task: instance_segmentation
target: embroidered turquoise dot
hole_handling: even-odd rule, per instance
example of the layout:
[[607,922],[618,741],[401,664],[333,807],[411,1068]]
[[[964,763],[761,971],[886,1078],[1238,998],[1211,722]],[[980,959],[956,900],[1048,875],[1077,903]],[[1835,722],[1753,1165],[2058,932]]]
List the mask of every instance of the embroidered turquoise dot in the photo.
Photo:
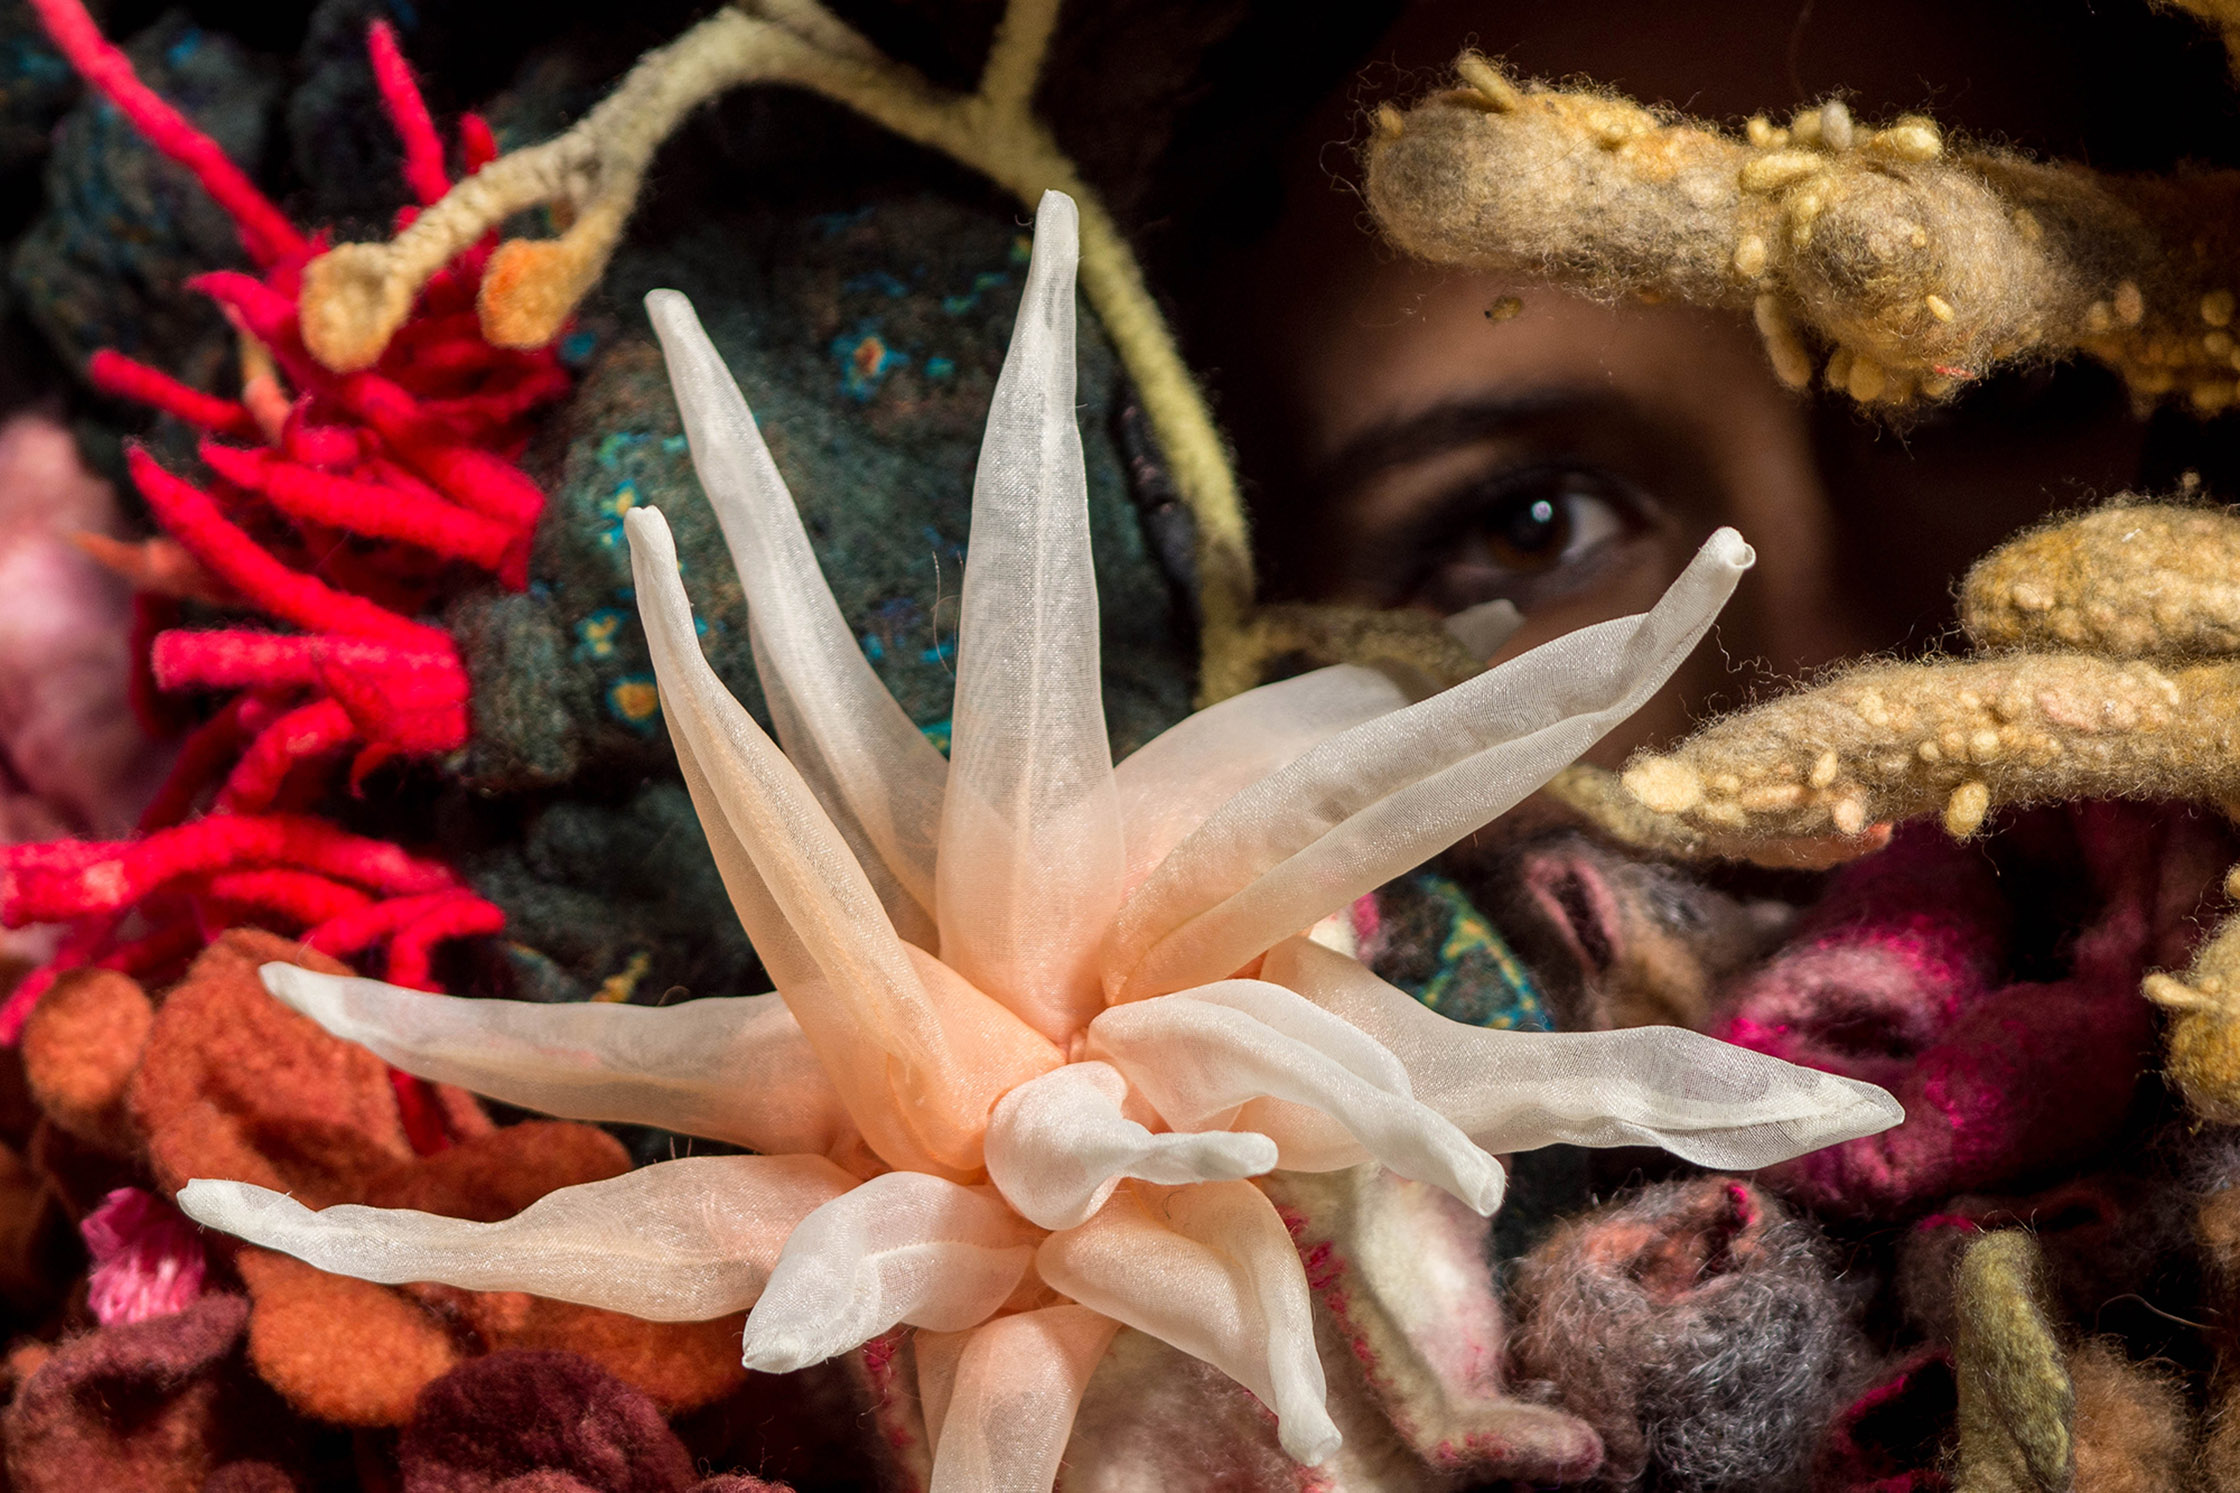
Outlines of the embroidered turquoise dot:
[[660,711],[657,683],[651,674],[632,674],[617,680],[606,691],[606,701],[609,712],[615,719],[637,730],[650,732],[658,719]]
[[615,608],[600,608],[577,622],[575,629],[577,640],[575,655],[579,660],[594,661],[612,658],[617,653],[616,640],[627,618],[627,614]]

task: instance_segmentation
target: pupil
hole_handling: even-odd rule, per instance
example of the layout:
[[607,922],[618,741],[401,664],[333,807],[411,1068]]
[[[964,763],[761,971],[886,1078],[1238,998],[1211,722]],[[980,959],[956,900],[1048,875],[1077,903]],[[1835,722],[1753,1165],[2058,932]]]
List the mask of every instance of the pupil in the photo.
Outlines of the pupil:
[[1527,555],[1540,555],[1552,547],[1560,547],[1566,527],[1556,504],[1549,498],[1541,497],[1511,505],[1500,525],[1500,538],[1512,549]]

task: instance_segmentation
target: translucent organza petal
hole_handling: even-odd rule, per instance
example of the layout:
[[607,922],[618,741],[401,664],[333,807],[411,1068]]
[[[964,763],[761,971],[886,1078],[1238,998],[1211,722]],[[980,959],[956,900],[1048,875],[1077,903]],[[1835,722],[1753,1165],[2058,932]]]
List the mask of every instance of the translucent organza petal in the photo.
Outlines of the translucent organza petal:
[[1253,689],[1192,714],[1120,762],[1115,769],[1127,854],[1127,886],[1134,887],[1176,846],[1233,795],[1296,759],[1300,754],[1344,730],[1408,705],[1408,696],[1382,672],[1357,665],[1337,665]]
[[627,516],[637,592],[667,718],[703,816],[712,798],[724,829],[705,821],[720,864],[734,843],[750,860],[755,877],[725,875],[751,938],[775,920],[777,986],[869,1146],[889,1162],[958,1177],[976,1172],[987,1107],[1007,1088],[1056,1064],[1056,1049],[997,1004],[933,963],[930,955],[898,938],[882,904],[833,824],[797,773],[708,667],[700,651],[667,525],[656,511],[640,508]]
[[778,741],[819,802],[823,804],[889,915],[899,937],[930,951],[938,947],[938,934],[931,912],[930,894],[924,902],[907,890],[857,815],[850,810],[831,763],[806,724],[751,616],[748,627],[750,644]]
[[1120,901],[1124,854],[1101,692],[1098,613],[1082,452],[1075,416],[1074,270],[1078,252],[1075,204],[1061,193],[1047,192],[1040,202],[1033,256],[1006,361],[994,395],[976,478],[960,623],[950,771],[940,835],[936,902],[942,959],[1053,1040],[1064,1041],[1102,1004],[1097,952]]
[[788,1240],[744,1333],[744,1363],[752,1370],[787,1373],[841,1354],[901,1323],[951,1332],[975,1325],[997,1310],[1016,1288],[1033,1256],[1033,1236],[990,1190],[962,1187],[920,1172],[883,1173],[804,1218]]
[[1524,1033],[1469,1027],[1440,1016],[1345,956],[1299,937],[1272,950],[1262,972],[1378,1040],[1406,1064],[1418,1098],[1440,1111],[1489,1151],[1510,1152],[1560,1142],[1587,1146],[1656,1145],[1701,1166],[1748,1170],[1889,1128],[1904,1119],[1896,1100],[1877,1086],[1787,1063],[1680,1028],[1656,1027],[1592,1033]]
[[734,1156],[680,1159],[550,1193],[510,1219],[486,1224],[411,1211],[343,1204],[314,1212],[282,1194],[244,1183],[195,1179],[177,1194],[180,1208],[199,1222],[307,1261],[322,1270],[381,1283],[435,1282],[476,1291],[519,1291],[657,1320],[706,1320],[748,1307],[760,1296],[787,1236],[811,1212],[856,1184],[856,1179],[821,1157]]
[[1109,1064],[1091,1061],[1068,1064],[1012,1090],[993,1109],[985,1153],[991,1182],[1019,1214],[1043,1229],[1065,1229],[1080,1224],[1104,1204],[1123,1177],[1173,1185],[1212,1180],[1237,1180],[1266,1173],[1277,1164],[1277,1146],[1266,1136],[1222,1130],[1154,1133],[1122,1113],[1127,1081]]
[[922,1403],[934,1448],[931,1493],[1046,1493],[1053,1487],[1083,1391],[1120,1324],[1083,1306],[1060,1305],[998,1318],[966,1333],[942,1335],[920,1332],[915,1341]]
[[1284,938],[1436,854],[1516,804],[1648,700],[1699,642],[1754,555],[1733,530],[1721,529],[1650,612],[1577,630],[1443,693],[1338,734],[1227,801],[1159,865],[1123,906],[1105,960],[1107,991],[1116,1000],[1141,999],[1222,978]]
[[917,905],[888,908],[899,928],[930,929],[934,889],[933,866],[947,763],[895,702],[863,655],[829,589],[793,503],[744,398],[684,295],[656,289],[645,304],[660,341],[700,481],[720,524],[749,604],[758,664],[783,744],[845,835],[874,847],[888,882]]
[[651,1125],[777,1154],[851,1155],[861,1139],[781,997],[709,998],[659,1008],[600,1002],[556,1004],[433,996],[367,979],[326,976],[291,964],[269,963],[260,972],[273,996],[343,1039],[360,1044],[406,1072],[533,1110],[572,1119]]
[[1250,1182],[1227,1182],[1164,1191],[1127,1183],[1104,1209],[1078,1228],[1051,1234],[1037,1251],[1036,1266],[1046,1282],[1075,1301],[1209,1362],[1244,1385],[1278,1416],[1280,1443],[1296,1459],[1313,1465],[1333,1455],[1342,1441],[1325,1405],[1326,1384],[1315,1347],[1307,1282],[1289,1235],[1271,1202]]
[[1443,1115],[1409,1094],[1409,1079],[1399,1060],[1350,1027],[1288,990],[1260,981],[1238,980],[1108,1009],[1089,1026],[1086,1054],[1113,1064],[1168,1123],[1182,1130],[1220,1128],[1250,1101],[1271,1097],[1330,1118],[1359,1143],[1362,1154],[1329,1155],[1320,1132],[1302,1136],[1308,1147],[1291,1147],[1282,1109],[1256,1107],[1250,1124],[1268,1127],[1286,1169],[1323,1169],[1374,1158],[1402,1176],[1437,1186],[1484,1214],[1498,1208],[1504,1184],[1503,1168]]

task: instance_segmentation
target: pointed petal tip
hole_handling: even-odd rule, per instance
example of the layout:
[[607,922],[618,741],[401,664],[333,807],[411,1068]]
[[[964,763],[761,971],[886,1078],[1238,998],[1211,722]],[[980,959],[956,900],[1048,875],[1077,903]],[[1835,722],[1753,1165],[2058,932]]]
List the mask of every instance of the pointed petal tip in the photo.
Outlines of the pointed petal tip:
[[646,293],[642,303],[653,321],[658,324],[666,317],[690,317],[697,321],[695,309],[689,298],[677,290],[666,288],[656,288]]
[[265,990],[277,1000],[295,1010],[302,1011],[306,1002],[315,1000],[332,978],[284,961],[270,961],[259,966],[259,976]]
[[824,1353],[819,1345],[793,1335],[775,1335],[759,1340],[750,1328],[742,1342],[742,1366],[753,1372],[776,1374],[793,1373],[822,1361],[832,1355]]
[[174,1201],[181,1211],[199,1224],[231,1232],[253,1195],[266,1190],[241,1182],[212,1179],[192,1179],[176,1193]]

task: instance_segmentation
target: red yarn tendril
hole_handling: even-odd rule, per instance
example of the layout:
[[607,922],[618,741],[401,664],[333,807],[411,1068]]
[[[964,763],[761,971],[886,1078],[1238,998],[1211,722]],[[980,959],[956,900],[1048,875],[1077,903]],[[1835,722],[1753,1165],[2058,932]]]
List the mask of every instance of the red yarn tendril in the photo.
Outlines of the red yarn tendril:
[[[379,365],[355,374],[330,373],[304,347],[294,306],[304,266],[326,243],[295,228],[213,141],[141,82],[77,0],[32,0],[33,9],[68,60],[163,154],[187,169],[230,217],[258,274],[218,271],[193,280],[278,369],[250,380],[241,399],[212,395],[114,351],[96,353],[87,371],[98,390],[150,406],[202,431],[203,486],[172,472],[141,448],[127,453],[132,476],[167,536],[265,625],[182,629],[169,603],[148,599],[147,678],[155,689],[239,692],[190,735],[132,840],[0,846],[0,922],[66,924],[57,958],[22,981],[0,1009],[0,1041],[13,1041],[30,1009],[63,970],[92,964],[165,978],[225,928],[243,921],[298,929],[308,947],[365,961],[379,949],[392,981],[432,991],[432,954],[445,941],[500,932],[504,915],[443,866],[301,811],[331,788],[340,758],[350,755],[352,786],[390,756],[426,757],[463,747],[469,734],[467,673],[449,634],[416,619],[478,571],[521,590],[543,493],[516,464],[534,414],[572,386],[553,351],[500,349],[483,340],[473,307],[492,244],[476,244],[431,280]],[[389,24],[375,21],[367,39],[376,85],[403,148],[404,184],[423,206],[451,189],[444,143]],[[414,1145],[426,1152],[449,1143],[442,1108],[418,1081],[394,1075]],[[470,174],[498,154],[489,125],[470,113],[459,121],[458,156]]]

